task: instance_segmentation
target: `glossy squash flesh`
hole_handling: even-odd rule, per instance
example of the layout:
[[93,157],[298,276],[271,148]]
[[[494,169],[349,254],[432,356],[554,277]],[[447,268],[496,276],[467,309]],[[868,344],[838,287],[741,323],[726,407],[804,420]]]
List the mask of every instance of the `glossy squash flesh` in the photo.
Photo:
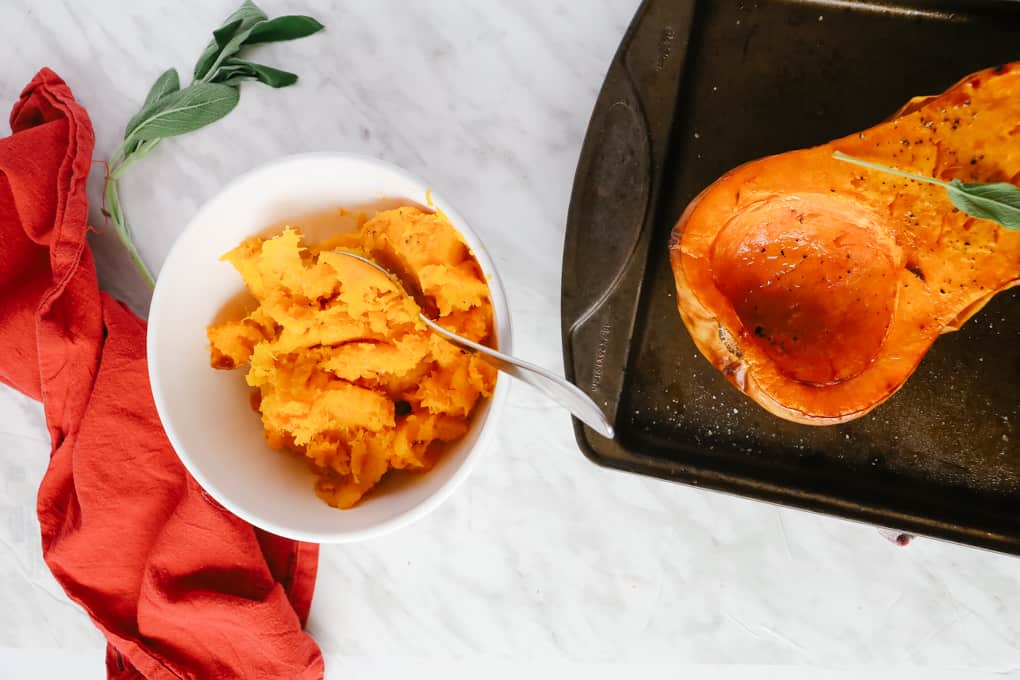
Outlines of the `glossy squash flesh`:
[[760,159],[736,168],[708,187],[689,205],[673,231],[670,254],[681,316],[701,352],[736,386],[770,412],[796,422],[823,425],[849,421],[873,409],[901,388],[939,334],[956,330],[998,292],[1020,283],[1020,233],[955,210],[943,188],[848,164],[831,157],[834,151],[926,176],[970,182],[1020,182],[1020,63],[975,73],[939,96],[913,99],[895,117],[868,130],[816,147]]

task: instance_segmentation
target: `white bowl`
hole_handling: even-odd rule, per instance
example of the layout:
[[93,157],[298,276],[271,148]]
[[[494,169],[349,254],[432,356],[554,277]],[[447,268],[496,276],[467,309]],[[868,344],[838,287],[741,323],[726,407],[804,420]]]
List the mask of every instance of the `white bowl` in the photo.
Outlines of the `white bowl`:
[[[376,536],[418,520],[441,503],[464,480],[492,437],[510,385],[505,376],[498,379],[493,396],[479,405],[467,436],[450,446],[438,464],[428,472],[387,479],[355,508],[343,511],[327,506],[314,492],[314,474],[302,458],[269,449],[264,439],[259,417],[250,406],[243,370],[221,371],[210,369],[206,327],[245,295],[241,277],[219,257],[249,236],[265,233],[289,223],[301,226],[310,243],[338,230],[337,208],[352,210],[428,203],[429,186],[396,166],[372,158],[346,153],[315,153],[287,157],[250,171],[233,181],[201,208],[174,244],[160,272],[151,305],[147,341],[148,366],[154,401],[169,439],[185,467],[211,496],[239,517],[274,534],[312,542],[348,542]],[[492,261],[475,232],[442,197],[432,193],[431,201],[463,236],[489,279],[497,341],[502,352],[510,352],[511,332],[505,294]]]

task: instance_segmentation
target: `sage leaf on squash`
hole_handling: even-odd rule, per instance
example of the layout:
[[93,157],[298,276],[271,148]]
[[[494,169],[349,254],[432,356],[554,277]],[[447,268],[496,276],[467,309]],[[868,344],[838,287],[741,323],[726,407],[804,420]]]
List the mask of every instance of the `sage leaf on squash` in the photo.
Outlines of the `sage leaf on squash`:
[[1020,230],[1020,187],[1007,183],[965,183],[957,179],[946,181],[914,173],[904,171],[850,156],[839,151],[835,151],[832,156],[838,160],[854,164],[874,170],[943,187],[954,206],[970,216],[995,222],[1009,230]]

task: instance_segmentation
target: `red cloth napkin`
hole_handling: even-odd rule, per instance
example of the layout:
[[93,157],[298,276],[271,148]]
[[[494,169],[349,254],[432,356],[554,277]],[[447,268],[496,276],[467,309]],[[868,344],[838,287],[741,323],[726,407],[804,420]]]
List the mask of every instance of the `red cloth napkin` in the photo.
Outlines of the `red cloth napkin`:
[[107,667],[110,678],[322,678],[324,661],[314,640],[301,629],[310,608],[317,566],[318,546],[283,539],[252,528],[207,497],[182,467],[160,425],[150,393],[146,363],[144,322],[98,288],[94,263],[86,243],[87,219],[86,179],[91,166],[94,138],[89,118],[60,77],[44,68],[24,90],[11,115],[12,135],[0,143],[0,380],[43,402],[53,446],[49,466],[38,492],[38,512],[45,560],[69,597],[83,607],[108,640]]

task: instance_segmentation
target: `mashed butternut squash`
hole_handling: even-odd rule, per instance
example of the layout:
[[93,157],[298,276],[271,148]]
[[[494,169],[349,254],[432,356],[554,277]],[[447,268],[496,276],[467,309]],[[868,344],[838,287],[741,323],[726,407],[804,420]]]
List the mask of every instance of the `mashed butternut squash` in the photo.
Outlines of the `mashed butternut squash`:
[[318,472],[317,493],[329,504],[341,508],[353,507],[390,469],[427,470],[435,463],[445,444],[463,436],[479,399],[492,395],[497,371],[475,355],[463,351],[434,334],[420,321],[418,304],[385,275],[355,259],[334,252],[338,247],[363,253],[420,287],[429,313],[452,332],[486,344],[492,337],[492,307],[486,280],[464,241],[444,216],[409,207],[380,212],[354,232],[340,235],[316,246],[305,245],[299,230],[290,226],[274,238],[250,238],[222,257],[236,268],[258,304],[247,316],[207,327],[212,368],[231,369],[247,365],[246,383],[253,388],[253,404],[261,415],[267,441],[273,447],[303,454]]

